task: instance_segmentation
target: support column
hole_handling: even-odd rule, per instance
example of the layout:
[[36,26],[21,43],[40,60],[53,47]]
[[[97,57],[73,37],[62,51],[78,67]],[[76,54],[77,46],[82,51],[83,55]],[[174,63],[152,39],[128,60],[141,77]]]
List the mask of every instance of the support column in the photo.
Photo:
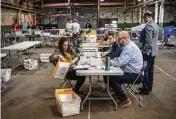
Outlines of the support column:
[[[145,5],[143,8],[143,12],[144,14],[147,10],[147,8],[146,4]],[[146,2],[146,0],[143,0],[143,2],[146,3]]]
[[100,0],[97,0],[97,28],[101,27],[100,26]]
[[99,23],[100,25],[99,21],[100,23],[100,16],[99,18],[100,10],[100,0],[98,0],[97,3],[97,28],[99,28]]
[[134,18],[133,14],[134,10],[132,10],[132,23],[134,23]]
[[70,13],[69,18],[71,19],[72,18],[71,15],[71,5],[70,0],[68,0],[69,6],[69,15]]
[[142,23],[142,10],[143,9],[139,8],[139,22],[138,20],[139,24]]
[[160,28],[163,28],[163,24],[164,12],[164,4],[165,0],[162,0],[160,6],[159,20],[159,24]]
[[34,13],[33,18],[33,25],[36,25],[36,13]]
[[[127,4],[127,0],[125,0],[124,3],[124,9],[126,9]],[[126,12],[124,12],[124,24],[126,21]]]
[[41,4],[42,8],[41,6],[43,12],[44,10],[44,2],[45,1],[41,0]]
[[[132,10],[132,23],[134,23],[134,18],[135,10]],[[136,0],[133,0],[133,6],[136,6]]]
[[21,10],[19,10],[18,15],[18,23],[21,24]]
[[158,2],[155,2],[155,15],[154,20],[157,24],[158,22]]

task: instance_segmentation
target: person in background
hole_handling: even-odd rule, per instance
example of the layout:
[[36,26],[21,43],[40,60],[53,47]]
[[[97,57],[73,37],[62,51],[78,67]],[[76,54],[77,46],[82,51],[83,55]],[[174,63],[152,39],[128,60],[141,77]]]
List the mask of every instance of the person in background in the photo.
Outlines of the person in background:
[[[72,64],[73,65],[78,62],[79,58],[79,56],[75,51],[74,49],[70,47],[69,40],[63,37],[62,37],[59,42],[58,45],[58,46],[55,50],[53,54],[49,57],[51,63],[52,63],[56,66],[57,63],[60,58],[61,61],[65,61],[66,59],[71,60],[72,60]],[[73,90],[76,92],[74,93],[81,93],[80,89],[83,84],[85,80],[85,76],[77,76],[76,73],[76,69],[75,71],[72,67],[71,65],[71,67],[66,76],[66,78],[68,78],[72,80],[77,80],[76,84]]]
[[91,29],[92,27],[92,26],[89,20],[88,20],[86,25],[85,28]]
[[78,21],[75,19],[74,20],[74,21],[72,25],[72,28],[73,34],[79,34],[80,30],[80,24],[76,22]]
[[113,32],[109,32],[108,35],[108,40],[107,40],[110,45],[109,49],[105,52],[103,52],[100,54],[102,58],[109,57],[112,59],[116,57],[119,57],[121,53],[122,50],[121,49],[118,45],[117,41]]
[[[109,32],[113,32],[107,29],[105,29],[104,32],[104,37],[102,41],[99,42],[102,43],[104,45],[108,45],[107,39],[108,41],[108,36]],[[105,47],[102,48],[103,51],[107,51],[109,48]]]
[[66,28],[67,32],[72,32],[72,19],[68,19],[68,22],[66,24]]
[[[143,59],[142,54],[140,50],[136,44],[130,40],[130,36],[128,32],[126,31],[120,31],[118,35],[118,43],[121,48],[122,48],[122,52],[121,52],[120,56],[113,59],[111,59],[110,64],[114,67],[121,67],[121,68],[124,72],[124,74],[119,76],[110,76],[110,83],[115,93],[118,97],[120,101],[119,100],[119,104],[118,102],[119,107],[128,107],[130,106],[132,102],[131,101],[126,95],[123,90],[121,86],[121,84],[126,83],[133,83],[136,79],[141,71],[141,70],[143,66]],[[137,81],[137,83],[141,83],[142,81],[142,79],[140,77]],[[106,59],[103,59],[104,64],[106,61]]]
[[[119,57],[122,51],[122,50],[118,45],[117,41],[113,32],[109,32],[108,37],[108,41],[110,45],[109,49],[105,52],[107,53],[102,52],[100,55],[101,55],[101,58],[110,57],[112,59],[116,57]],[[107,84],[107,77],[105,76],[103,76],[105,84]],[[102,92],[106,91],[106,89],[105,87],[102,91]]]
[[[14,31],[15,35],[17,34],[15,33],[20,31],[20,26],[16,18],[13,25],[12,23],[12,30]],[[16,39],[16,42],[19,42],[19,37],[15,37],[17,38],[11,38],[14,40]]]
[[[144,72],[144,80],[143,88],[140,88],[141,92],[138,94],[145,95],[149,95],[149,92],[152,91],[153,81],[154,65],[154,60],[158,53],[157,52],[157,41],[159,37],[159,26],[154,22],[152,16],[153,18],[153,13],[149,11],[147,11],[146,13],[145,11],[143,18],[146,25],[142,30],[140,34],[140,36],[139,40],[141,44],[142,44],[140,48],[142,52],[144,61],[148,62],[147,63],[147,66]],[[145,86],[144,85],[147,85],[147,87]]]
[[28,24],[28,29],[32,29],[32,22],[27,22]]
[[15,32],[20,31],[20,24],[19,26],[18,22],[16,18],[14,24],[12,24],[12,30]]
[[73,34],[73,36],[70,44],[73,49],[79,54],[80,52],[80,43],[81,43],[79,39],[79,35],[77,34]]
[[82,44],[86,39],[85,33],[82,29],[80,32],[80,36],[78,37],[82,40]]
[[108,31],[109,33],[108,29],[105,29],[104,32],[104,37],[103,41],[107,41],[108,39]]
[[169,26],[174,26],[175,25],[174,21],[171,20],[169,23]]
[[27,24],[26,20],[22,19],[21,26],[22,28],[21,29],[23,33],[26,33],[27,32],[27,28],[28,24]]

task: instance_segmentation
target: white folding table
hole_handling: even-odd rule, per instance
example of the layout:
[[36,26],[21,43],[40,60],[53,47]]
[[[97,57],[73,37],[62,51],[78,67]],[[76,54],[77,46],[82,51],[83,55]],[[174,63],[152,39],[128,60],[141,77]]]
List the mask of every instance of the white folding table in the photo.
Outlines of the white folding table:
[[[104,68],[104,65],[101,59],[102,58],[99,58],[93,57],[97,54],[93,53],[84,53],[84,56],[81,56],[80,61],[79,60],[78,65],[83,64],[86,62],[90,63],[91,66],[95,66],[97,67],[89,68],[89,70],[78,70],[76,71],[76,75],[81,76],[89,76],[89,91],[87,95],[83,101],[81,105],[81,110],[83,110],[83,106],[86,100],[111,100],[113,101],[115,105],[115,109],[117,110],[117,104],[113,97],[112,96],[109,91],[109,76],[122,75],[123,75],[123,70],[119,67],[115,67],[109,71],[106,71],[102,68]],[[109,94],[110,98],[104,97],[106,98],[101,97],[97,98],[89,97],[91,93],[92,88],[91,81],[91,76],[107,76],[107,93]],[[86,57],[89,57],[87,60]],[[99,52],[98,55],[100,54]]]
[[[11,58],[11,51],[16,51],[16,54],[15,54],[18,58],[17,59],[21,62],[19,63],[23,63],[22,58],[23,56],[27,56],[28,54],[29,58],[31,54],[38,54],[36,55],[40,56],[36,49],[36,46],[41,44],[41,41],[24,41],[26,42],[16,43],[16,44],[1,48],[1,50],[8,51],[9,51],[9,55]],[[33,52],[29,52],[29,48],[30,49],[33,48]],[[22,53],[22,54],[19,53],[23,52]]]

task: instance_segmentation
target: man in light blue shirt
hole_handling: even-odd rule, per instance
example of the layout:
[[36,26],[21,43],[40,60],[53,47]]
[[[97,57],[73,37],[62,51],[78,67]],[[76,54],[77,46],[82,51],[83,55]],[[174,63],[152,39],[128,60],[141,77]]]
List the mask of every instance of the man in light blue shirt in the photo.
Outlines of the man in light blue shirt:
[[[129,36],[128,32],[124,31],[120,31],[118,35],[118,43],[121,48],[122,48],[122,52],[118,58],[115,58],[111,60],[111,65],[115,67],[121,67],[124,72],[124,74],[120,76],[114,76],[110,77],[110,82],[115,92],[119,98],[120,99],[119,106],[122,107],[128,107],[132,103],[128,97],[126,95],[122,89],[121,86],[122,83],[133,83],[137,77],[139,73],[140,73],[143,66],[143,59],[142,54],[140,50],[136,44],[130,40],[130,36]],[[141,81],[141,79],[140,79],[136,82],[140,83]],[[105,62],[105,60],[102,61]]]

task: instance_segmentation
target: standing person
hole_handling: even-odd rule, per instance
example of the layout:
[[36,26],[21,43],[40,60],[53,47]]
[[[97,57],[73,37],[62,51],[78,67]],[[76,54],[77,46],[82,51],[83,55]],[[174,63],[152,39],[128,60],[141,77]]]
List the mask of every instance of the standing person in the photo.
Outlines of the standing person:
[[21,25],[21,29],[23,33],[26,33],[27,31],[27,27],[28,25],[25,19],[22,19]]
[[66,28],[67,32],[72,32],[72,19],[68,19],[68,22],[66,24]]
[[105,29],[104,32],[104,36],[103,41],[107,41],[108,39],[108,31],[109,33],[108,29]]
[[74,20],[74,21],[72,25],[73,34],[79,34],[80,30],[80,24],[76,22],[78,21],[75,19]]
[[92,26],[89,20],[88,20],[86,25],[85,28],[87,28],[91,29],[92,27]]
[[[15,33],[20,31],[20,26],[17,20],[16,18],[14,24],[12,24],[12,29],[15,34],[15,35],[17,34]],[[19,42],[19,37],[16,37],[12,39],[16,39],[16,42]]]
[[15,32],[20,31],[20,27],[17,21],[17,20],[16,18],[14,24],[12,24],[12,30]]
[[145,89],[143,84],[143,90],[142,88],[140,94],[143,95],[148,95],[151,90],[152,92],[153,81],[154,65],[154,61],[155,57],[158,53],[157,52],[157,41],[159,37],[159,26],[154,22],[152,16],[153,18],[153,13],[149,11],[147,11],[146,13],[145,11],[143,18],[146,25],[143,30],[142,30],[140,35],[140,39],[139,39],[141,44],[142,44],[141,48],[140,48],[142,52],[144,61],[145,61],[147,62],[147,66],[144,72],[144,82],[147,86]]

